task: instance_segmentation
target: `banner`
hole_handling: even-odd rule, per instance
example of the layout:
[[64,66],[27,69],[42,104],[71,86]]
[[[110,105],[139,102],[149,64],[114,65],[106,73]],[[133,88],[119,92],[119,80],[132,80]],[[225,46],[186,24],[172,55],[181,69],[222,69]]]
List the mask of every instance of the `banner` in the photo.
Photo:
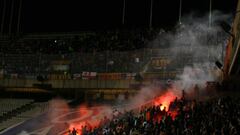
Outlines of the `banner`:
[[52,75],[48,75],[47,78],[50,80],[66,80],[71,79],[71,75],[67,74],[68,75],[60,74],[50,74]]
[[151,66],[154,68],[161,69],[165,67],[171,63],[171,60],[167,58],[159,57],[155,57],[151,58]]
[[136,73],[126,73],[126,79],[129,80],[134,80],[136,75]]
[[54,71],[68,71],[69,69],[69,65],[53,65],[52,68]]
[[97,75],[97,72],[82,72],[82,79],[95,79]]
[[82,76],[81,73],[77,73],[73,74],[73,79],[81,79]]
[[154,73],[156,72],[150,73],[145,73],[144,76],[145,79],[157,79],[155,78],[162,79],[175,79],[178,73],[177,71],[164,71],[166,72],[162,72]]
[[136,73],[98,73],[98,79],[103,80],[134,80],[136,75]]
[[56,60],[51,62],[51,67],[53,71],[68,71],[69,69],[70,61],[68,60]]
[[120,80],[122,78],[121,73],[99,73],[98,75],[98,79],[103,80]]

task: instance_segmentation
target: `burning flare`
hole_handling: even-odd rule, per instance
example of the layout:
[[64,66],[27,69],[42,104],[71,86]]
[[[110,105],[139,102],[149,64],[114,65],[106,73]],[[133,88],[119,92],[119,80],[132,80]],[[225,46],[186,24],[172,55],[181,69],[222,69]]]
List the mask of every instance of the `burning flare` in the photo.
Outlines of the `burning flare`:
[[153,100],[155,106],[159,106],[160,104],[160,109],[163,111],[165,107],[166,112],[167,111],[168,111],[170,103],[173,101],[174,101],[174,100],[177,96],[172,92],[171,91],[167,91],[166,93],[160,96],[155,98],[154,101]]

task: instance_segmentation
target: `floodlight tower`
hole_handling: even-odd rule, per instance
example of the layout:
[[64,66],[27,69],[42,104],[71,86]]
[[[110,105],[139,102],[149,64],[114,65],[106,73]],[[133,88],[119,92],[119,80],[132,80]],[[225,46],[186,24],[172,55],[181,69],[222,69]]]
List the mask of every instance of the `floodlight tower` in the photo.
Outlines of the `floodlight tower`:
[[181,23],[182,11],[182,0],[178,1],[180,2],[179,5],[179,23],[181,26],[182,21]]
[[209,27],[211,27],[212,21],[212,0],[209,0]]
[[125,23],[125,14],[126,10],[125,12],[126,8],[126,0],[123,0],[123,4],[122,17],[122,25],[126,24]]
[[150,6],[150,10],[149,23],[149,28],[151,31],[152,27],[152,22],[153,8],[153,0],[151,0]]
[[[209,16],[208,29],[210,30],[212,26],[211,27],[212,23],[212,0],[209,0]],[[208,55],[208,59],[210,59],[210,49],[209,45],[212,43],[208,43]],[[207,42],[208,42],[209,38],[209,34],[208,33]]]

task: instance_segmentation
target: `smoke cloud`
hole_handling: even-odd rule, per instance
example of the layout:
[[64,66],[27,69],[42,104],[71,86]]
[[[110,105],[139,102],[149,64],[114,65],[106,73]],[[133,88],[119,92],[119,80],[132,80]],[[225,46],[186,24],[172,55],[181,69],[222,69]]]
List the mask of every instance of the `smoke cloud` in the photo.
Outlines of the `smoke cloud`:
[[28,132],[24,131],[23,131],[18,134],[16,135],[30,135]]
[[177,25],[173,31],[167,31],[161,30],[157,38],[148,45],[152,46],[154,48],[164,48],[168,50],[168,52],[162,52],[158,55],[160,56],[164,53],[168,55],[172,61],[170,66],[176,69],[180,72],[177,76],[177,80],[174,84],[177,88],[181,90],[189,91],[195,86],[193,85],[198,85],[202,90],[206,85],[206,81],[214,81],[218,80],[222,72],[218,70],[215,65],[215,61],[219,61],[223,62],[225,51],[226,44],[228,39],[229,35],[223,31],[223,30],[219,25],[220,21],[230,22],[232,16],[227,14],[223,14],[218,11],[214,11],[212,17],[211,23],[209,23],[209,19],[207,15],[200,17],[193,13],[184,17],[181,25]]
[[[215,81],[219,80],[221,76],[221,72],[215,65],[215,61],[219,61],[223,62],[227,40],[229,35],[223,31],[223,29],[219,26],[219,22],[222,21],[231,22],[232,16],[228,14],[224,14],[218,11],[214,11],[212,14],[212,20],[209,24],[209,15],[202,16],[198,16],[193,13],[183,17],[182,25],[177,24],[173,30],[167,31],[160,29],[158,36],[153,40],[148,45],[154,49],[160,49],[158,54],[156,54],[160,57],[169,57],[171,60],[171,64],[164,69],[177,70],[178,72],[176,79],[172,84],[171,88],[166,89],[160,86],[155,86],[152,84],[141,89],[141,91],[131,100],[129,104],[131,107],[138,106],[145,104],[150,101],[157,96],[161,97],[161,96],[165,94],[169,95],[169,91],[172,96],[178,97],[178,98],[182,96],[182,89],[188,94],[192,94],[196,95],[195,91],[196,87],[199,91],[198,96],[206,92],[206,82],[211,81]],[[193,98],[197,97],[191,95]],[[172,100],[175,98],[171,98]]]
[[[177,76],[175,81],[173,82],[173,86],[166,89],[160,85],[156,86],[152,85],[144,87],[139,91],[139,93],[130,99],[126,107],[120,107],[119,109],[125,110],[130,110],[141,106],[142,105],[150,103],[154,98],[164,96],[163,100],[164,99],[170,100],[165,104],[169,104],[176,97],[180,97],[182,93],[182,89],[183,90],[190,94],[196,85],[197,85],[202,92],[205,88],[207,81],[214,81],[218,79],[220,73],[214,64],[217,59],[223,62],[222,60],[228,35],[217,25],[217,22],[223,20],[229,21],[230,15],[223,14],[219,12],[215,11],[212,16],[213,16],[212,20],[211,27],[209,25],[208,16],[196,17],[195,14],[191,14],[183,18],[182,24],[176,26],[174,30],[168,31],[160,30],[159,34],[156,39],[150,42],[149,45],[154,48],[164,48],[168,50],[168,52],[164,51],[158,54],[161,56],[166,54],[171,57],[172,60],[170,66],[172,66],[171,69],[176,69],[180,72]],[[71,110],[65,101],[58,99],[50,102],[50,109],[49,114],[45,121],[53,119],[64,113],[70,113]],[[90,123],[96,123],[105,116],[111,116],[114,109],[109,106],[105,106],[102,110],[99,115],[95,117],[87,120]],[[85,106],[85,111],[81,112],[83,107],[79,106],[80,114],[88,113],[89,108]],[[70,128],[78,126],[73,123],[68,123]],[[18,135],[28,135],[28,132],[23,131]],[[163,102],[159,100],[157,101]]]

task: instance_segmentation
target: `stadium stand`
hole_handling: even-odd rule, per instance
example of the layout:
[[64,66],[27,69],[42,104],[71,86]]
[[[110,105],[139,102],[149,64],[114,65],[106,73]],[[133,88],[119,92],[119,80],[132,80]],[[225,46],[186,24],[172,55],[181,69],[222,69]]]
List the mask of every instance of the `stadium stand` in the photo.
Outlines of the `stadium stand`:
[[35,117],[41,114],[49,109],[49,103],[47,102],[36,102],[32,99],[10,99],[5,99],[1,98],[0,101],[0,105],[1,107],[0,112],[1,110],[0,119],[0,134],[1,132],[1,131],[6,129],[14,125],[25,121]]
[[212,99],[208,101],[204,102],[188,101],[184,99],[176,99],[172,102],[168,111],[164,109],[160,109],[162,105],[156,106],[150,106],[142,107],[139,112],[131,111],[126,112],[122,113],[120,111],[117,115],[113,114],[113,120],[106,117],[101,120],[99,127],[92,127],[91,124],[87,124],[79,131],[77,131],[81,134],[115,134],[146,135],[175,135],[179,134],[188,135],[193,135],[224,134],[236,135],[240,133],[239,129],[239,99],[235,98],[226,97],[224,98],[220,98]]
[[[33,79],[40,75],[47,77],[47,76],[62,75],[67,75],[59,78],[73,79],[73,76],[77,74],[82,74],[82,72],[93,72],[102,73],[106,72],[113,73],[138,73],[143,71],[146,72],[179,72],[186,65],[190,65],[196,62],[202,62],[202,60],[206,59],[207,55],[201,55],[201,58],[196,58],[191,55],[191,50],[198,50],[198,48],[188,47],[181,44],[182,40],[181,37],[177,37],[181,45],[175,47],[168,45],[170,44],[166,36],[171,35],[175,33],[157,29],[150,30],[144,29],[127,30],[125,29],[116,29],[118,30],[104,31],[97,31],[99,32],[90,31],[74,33],[61,33],[35,34],[31,33],[18,36],[10,36],[2,35],[0,39],[0,61],[1,59],[0,67],[4,78],[14,78]],[[226,36],[220,32],[212,37],[210,40],[201,40],[202,44],[212,44],[212,46],[219,42],[220,36],[223,40]],[[202,36],[206,36],[206,34],[200,35],[205,32],[196,27],[196,37],[202,39]],[[157,65],[154,68],[152,60],[156,58],[158,59]],[[183,51],[178,55],[173,50]],[[215,61],[215,56],[212,56],[210,61]],[[186,41],[186,44],[191,44],[191,41]],[[167,76],[161,78],[168,78]],[[176,54],[178,57],[174,57]]]
[[28,108],[30,108],[32,103],[33,103],[33,100],[27,99],[1,99],[0,102],[0,122],[4,121],[11,118],[15,116],[22,111],[23,111]]

